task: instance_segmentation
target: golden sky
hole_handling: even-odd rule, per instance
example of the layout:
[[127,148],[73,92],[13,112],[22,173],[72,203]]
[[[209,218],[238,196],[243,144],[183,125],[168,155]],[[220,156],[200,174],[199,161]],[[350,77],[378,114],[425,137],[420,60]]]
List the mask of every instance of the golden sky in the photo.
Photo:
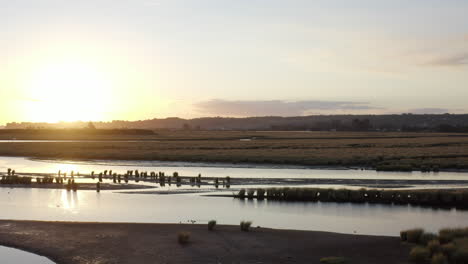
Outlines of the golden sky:
[[467,113],[468,78],[468,1],[452,0],[379,1],[371,0],[344,1],[272,0],[247,1],[199,0],[90,0],[74,1],[52,0],[0,1],[0,124],[13,121],[53,122],[83,120],[135,120],[169,116],[192,117],[208,116],[289,115],[344,113],[400,113],[405,112],[426,113]]

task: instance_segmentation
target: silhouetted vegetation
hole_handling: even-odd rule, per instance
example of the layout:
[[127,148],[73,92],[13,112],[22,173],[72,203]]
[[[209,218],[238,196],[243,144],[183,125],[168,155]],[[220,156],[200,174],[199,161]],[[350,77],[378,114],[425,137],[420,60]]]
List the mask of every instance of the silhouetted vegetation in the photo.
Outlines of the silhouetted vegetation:
[[[357,190],[337,189],[307,188],[296,187],[292,188],[288,187],[280,187],[282,188],[254,189],[242,189],[234,196],[238,198],[260,199],[292,201],[331,202],[373,203],[394,204],[407,204],[438,207],[451,207],[464,208],[468,207],[468,189],[451,189],[429,190],[385,190],[361,189]],[[426,242],[432,240],[431,234],[425,234],[424,238]]]
[[190,233],[188,232],[179,232],[177,236],[179,244],[185,245],[185,244],[189,243],[190,237]]
[[212,231],[212,229],[213,231],[217,223],[216,220],[210,220],[208,223],[208,230]]
[[423,247],[417,246],[412,249],[410,253],[410,261],[416,263],[422,263],[420,264],[426,263],[429,261],[431,256],[429,251],[428,249]]
[[[322,132],[318,133],[288,132],[268,132],[228,131],[219,132],[175,131],[166,131],[157,135],[139,136],[96,136],[97,141],[87,143],[88,148],[83,148],[82,142],[49,142],[46,149],[43,142],[27,142],[3,143],[0,154],[4,156],[29,156],[49,158],[76,159],[149,160],[181,161],[252,163],[277,164],[295,164],[312,166],[373,168],[384,171],[415,171],[434,172],[450,169],[464,170],[468,168],[468,136],[464,134],[373,132]],[[29,139],[40,139],[44,137],[31,135],[23,137]],[[239,141],[246,138],[251,142]],[[113,139],[121,142],[108,142]],[[126,138],[132,142],[125,142]],[[231,185],[225,181],[226,186]],[[54,139],[51,135],[48,139]]]
[[[468,263],[468,228],[454,228],[450,229],[441,229],[438,234],[439,235],[424,232],[422,229],[413,229],[400,232],[402,241],[406,241],[415,244],[410,253],[410,261],[414,263],[433,264],[460,264]],[[429,242],[425,241],[432,238]]]
[[320,259],[320,263],[329,264],[343,264],[347,263],[345,258],[341,257],[325,257]]
[[32,182],[32,178],[30,177],[11,176],[10,176],[2,176],[1,181],[0,179],[0,184],[31,184]]
[[240,223],[240,227],[241,231],[248,232],[250,229],[252,222],[250,221],[241,221]]
[[[75,137],[107,135],[154,135],[154,132],[152,130],[142,129],[56,129],[34,128],[30,128],[33,126],[28,126],[30,127],[26,127],[15,129],[4,129],[0,130],[0,135],[5,134],[9,134],[17,136],[15,137],[20,137],[23,135],[29,135],[51,137],[49,136],[62,137]],[[15,125],[10,125],[11,127]]]

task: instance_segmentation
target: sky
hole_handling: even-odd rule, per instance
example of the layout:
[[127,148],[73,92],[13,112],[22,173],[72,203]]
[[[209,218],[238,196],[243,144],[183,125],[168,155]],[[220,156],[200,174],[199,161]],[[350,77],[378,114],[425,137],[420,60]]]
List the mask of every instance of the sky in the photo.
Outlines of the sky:
[[313,0],[79,0],[0,0],[0,123],[28,121],[32,122],[136,120],[177,116],[187,118],[207,116],[236,116],[340,114],[445,113],[468,113],[468,0]]

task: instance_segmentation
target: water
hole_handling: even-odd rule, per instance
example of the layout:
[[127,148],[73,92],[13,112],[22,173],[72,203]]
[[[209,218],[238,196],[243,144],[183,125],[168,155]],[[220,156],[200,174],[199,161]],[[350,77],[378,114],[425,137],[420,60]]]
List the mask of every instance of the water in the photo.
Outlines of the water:
[[[111,161],[107,160],[85,161],[51,160],[33,160],[21,157],[0,157],[0,172],[6,172],[7,168],[15,169],[19,173],[56,173],[60,170],[70,176],[71,171],[89,176],[92,170],[97,174],[106,170],[112,170],[117,173],[122,174],[129,170],[164,172],[169,175],[176,171],[182,176],[194,176],[201,174],[204,179],[218,177],[223,180],[228,175],[233,179],[238,178],[249,179],[256,178],[256,180],[243,185],[233,180],[232,188],[266,187],[277,186],[287,186],[347,188],[404,188],[408,189],[415,188],[451,188],[468,187],[468,173],[452,172],[427,173],[415,172],[378,172],[374,170],[319,169],[302,166],[261,165],[247,164],[200,163],[180,162],[142,161]],[[77,182],[91,182],[87,179],[76,179]],[[205,190],[210,188],[204,185]],[[350,183],[350,179],[355,180]]]
[[19,264],[23,263],[46,264],[53,264],[54,262],[45,257],[39,256],[31,253],[16,249],[7,247],[4,247],[0,246],[0,250],[1,262],[3,264]]
[[407,206],[364,204],[310,203],[302,202],[252,201],[229,198],[207,197],[191,194],[162,195],[129,194],[106,191],[99,193],[88,191],[68,192],[64,190],[30,189],[26,188],[0,188],[0,219],[67,221],[130,222],[159,223],[186,223],[190,220],[194,220],[198,223],[206,223],[212,219],[216,219],[219,224],[227,224],[238,225],[241,220],[253,220],[253,226],[258,226],[283,229],[314,230],[375,235],[399,236],[399,231],[407,228],[422,227],[433,232],[444,227],[462,226],[468,224],[468,211],[436,209]]
[[201,173],[203,177],[218,177],[223,178],[227,176],[238,178],[303,178],[316,179],[320,178],[339,179],[383,179],[406,180],[463,180],[468,182],[468,173],[450,172],[429,173],[415,172],[378,172],[374,170],[319,169],[301,166],[257,165],[209,163],[172,162],[150,161],[117,161],[99,160],[95,161],[39,160],[33,160],[21,157],[0,157],[0,171],[6,172],[7,168],[11,168],[19,172],[44,173],[68,172],[74,171],[89,175],[91,171],[99,172],[112,169],[115,173],[124,173],[128,170],[151,171],[161,171],[166,172],[166,175],[176,171],[182,176],[195,176]]
[[[402,229],[422,227],[430,231],[435,231],[444,227],[464,226],[468,221],[468,211],[437,209],[395,205],[316,203],[265,201],[246,201],[229,198],[209,197],[192,194],[160,195],[152,194],[131,194],[119,192],[105,191],[98,193],[91,191],[68,192],[64,190],[19,188],[0,188],[0,219],[67,221],[133,222],[162,223],[186,223],[191,219],[203,224],[214,218],[221,224],[230,224],[237,225],[242,220],[251,220],[257,226],[286,229],[313,230],[363,234],[397,236]],[[224,177],[228,175],[234,178],[245,178],[250,177],[265,178],[308,179],[377,179],[426,180],[453,180],[468,181],[468,174],[447,172],[433,173],[400,173],[353,170],[341,170],[313,169],[297,166],[280,167],[276,166],[232,165],[225,164],[142,161],[100,161],[84,162],[31,160],[19,157],[0,157],[0,170],[5,172],[7,168],[12,168],[19,172],[38,172],[51,173],[59,170],[63,172],[78,171],[82,174],[112,169],[115,173],[122,173],[128,170],[178,172],[183,176],[194,176],[200,173],[205,177]],[[157,190],[177,189],[174,185],[171,187],[152,189]],[[199,188],[183,186],[191,190]]]

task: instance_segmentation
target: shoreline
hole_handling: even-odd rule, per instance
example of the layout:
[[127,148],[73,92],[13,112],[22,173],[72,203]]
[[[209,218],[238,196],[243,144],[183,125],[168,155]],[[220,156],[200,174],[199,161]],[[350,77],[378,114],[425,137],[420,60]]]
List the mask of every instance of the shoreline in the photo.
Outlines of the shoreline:
[[[208,231],[205,224],[112,223],[82,222],[59,222],[0,220],[0,245],[16,248],[47,257],[58,264],[111,263],[269,263],[319,263],[319,258],[334,256],[346,258],[351,263],[371,264],[378,263],[387,264],[406,263],[410,247],[402,242],[396,237],[340,234],[328,232],[312,231],[284,230],[252,227],[250,232],[241,232],[238,226],[217,225],[214,231]],[[190,232],[190,242],[186,245],[180,245],[177,241],[177,234],[181,231]]]

